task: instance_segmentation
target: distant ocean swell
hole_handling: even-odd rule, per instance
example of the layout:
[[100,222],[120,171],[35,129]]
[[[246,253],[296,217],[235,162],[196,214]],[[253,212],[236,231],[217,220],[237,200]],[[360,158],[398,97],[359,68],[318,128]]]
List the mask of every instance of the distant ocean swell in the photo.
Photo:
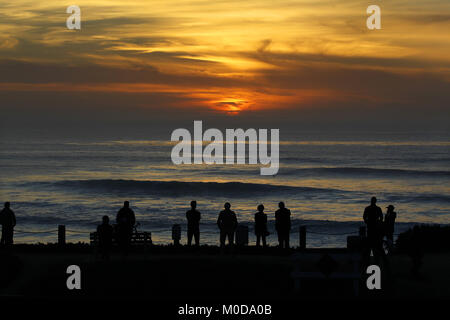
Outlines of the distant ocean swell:
[[[23,185],[29,187],[47,188],[50,190],[58,190],[82,193],[89,193],[96,192],[104,194],[123,195],[124,193],[141,196],[149,196],[154,195],[168,197],[181,197],[185,196],[246,198],[251,197],[284,196],[298,199],[323,198],[346,200],[354,202],[366,202],[370,194],[363,191],[350,191],[337,189],[279,185],[235,182],[226,182],[222,183],[214,182],[157,181],[153,180],[128,180],[100,179],[98,180],[68,180],[48,182],[28,182]],[[429,202],[450,203],[450,195],[446,194],[425,193],[419,194],[407,192],[403,193],[394,193],[384,194],[383,198],[388,201],[406,203],[410,202],[431,203]]]
[[415,178],[413,177],[421,178],[425,177],[436,178],[440,177],[445,178],[450,178],[450,171],[437,171],[417,170],[395,169],[383,169],[359,167],[336,167],[304,168],[284,168],[282,167],[278,174],[287,175],[295,174],[301,176],[309,176],[332,175],[341,175],[351,177],[358,176],[379,177],[381,178],[394,177]]
[[134,194],[153,194],[169,196],[197,195],[202,196],[222,196],[245,197],[255,195],[282,194],[298,194],[302,193],[311,195],[316,194],[328,193],[343,194],[349,192],[341,190],[304,187],[299,187],[280,185],[234,182],[226,182],[222,183],[214,182],[196,182],[174,181],[158,181],[128,180],[101,179],[97,180],[67,180],[51,182],[32,182],[24,184],[27,186],[34,186],[67,189],[92,192],[94,190],[100,192],[112,193],[121,192],[126,192]]

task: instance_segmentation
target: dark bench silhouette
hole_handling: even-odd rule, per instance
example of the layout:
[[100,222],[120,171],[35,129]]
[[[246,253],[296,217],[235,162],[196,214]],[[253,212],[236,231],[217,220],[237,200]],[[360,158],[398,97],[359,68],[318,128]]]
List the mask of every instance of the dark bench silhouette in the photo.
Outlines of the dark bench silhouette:
[[[131,238],[131,244],[134,245],[152,245],[152,243],[151,232],[133,232]],[[90,245],[96,247],[98,246],[98,236],[97,232],[93,232],[91,233],[90,234]],[[117,242],[114,236],[113,238],[113,246],[117,246]]]

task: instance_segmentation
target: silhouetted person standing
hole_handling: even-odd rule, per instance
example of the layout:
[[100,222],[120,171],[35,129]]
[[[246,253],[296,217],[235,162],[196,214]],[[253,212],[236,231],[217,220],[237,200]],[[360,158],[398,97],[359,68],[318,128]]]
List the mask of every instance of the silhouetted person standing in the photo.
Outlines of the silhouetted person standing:
[[284,202],[279,202],[279,209],[275,213],[275,227],[278,235],[279,247],[282,248],[289,248],[289,243],[291,223],[290,217],[291,215],[291,211],[285,207]]
[[199,246],[200,235],[199,224],[201,217],[200,211],[196,210],[197,205],[197,201],[191,201],[191,209],[186,212],[186,216],[188,224],[188,246],[191,246],[193,236],[195,239],[195,246]]
[[261,239],[262,239],[263,247],[266,247],[266,237],[268,233],[267,230],[267,216],[264,212],[264,207],[261,203],[257,208],[258,212],[255,215],[255,234],[257,239],[256,244],[257,248],[258,246],[259,248]]
[[232,246],[234,241],[234,234],[237,227],[237,220],[236,215],[234,211],[230,210],[231,205],[227,202],[224,206],[225,210],[220,212],[218,217],[217,224],[220,230],[220,244],[222,248],[225,246],[225,243],[227,236],[229,244]]
[[13,240],[14,228],[16,224],[16,218],[14,213],[10,208],[10,202],[5,202],[4,207],[0,213],[0,222],[2,225],[2,234],[0,243],[3,245],[7,246],[11,246],[13,244]]
[[393,236],[395,228],[395,222],[397,215],[395,211],[394,212],[395,207],[393,205],[389,205],[387,208],[387,213],[385,214],[384,223],[384,228],[386,237],[392,244],[393,240]]
[[374,255],[379,254],[384,255],[384,251],[382,247],[383,228],[382,227],[383,216],[381,208],[376,205],[377,200],[376,197],[372,197],[370,206],[366,207],[364,211],[363,218],[367,226],[367,237],[369,253],[372,248]]
[[129,249],[132,234],[134,225],[136,221],[135,219],[135,215],[133,211],[129,206],[129,202],[125,201],[123,207],[119,211],[116,218],[117,228],[117,237],[118,243],[121,248],[126,255]]
[[97,227],[97,232],[100,252],[103,259],[107,260],[109,259],[112,246],[113,231],[113,227],[110,225],[109,221],[109,217],[105,215],[102,219],[102,224]]

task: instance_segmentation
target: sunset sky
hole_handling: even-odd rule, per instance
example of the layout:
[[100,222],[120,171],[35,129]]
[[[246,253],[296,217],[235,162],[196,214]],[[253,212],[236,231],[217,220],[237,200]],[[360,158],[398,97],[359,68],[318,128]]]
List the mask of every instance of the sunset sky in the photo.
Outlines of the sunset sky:
[[[75,1],[8,1],[0,0],[0,104],[3,127],[30,127],[38,122],[47,126],[87,123],[104,125],[125,122],[131,125],[138,123],[177,127],[194,119],[210,119],[219,123],[239,119],[267,121],[276,119],[274,125],[285,123],[328,127],[332,125],[397,128],[447,128],[450,111],[450,1],[444,0],[380,1],[269,0],[225,1],[202,0],[126,1],[111,0]],[[366,7],[374,3],[381,7],[381,30],[367,30],[366,25]],[[66,7],[73,4],[81,7],[81,30],[67,30],[66,25]]]

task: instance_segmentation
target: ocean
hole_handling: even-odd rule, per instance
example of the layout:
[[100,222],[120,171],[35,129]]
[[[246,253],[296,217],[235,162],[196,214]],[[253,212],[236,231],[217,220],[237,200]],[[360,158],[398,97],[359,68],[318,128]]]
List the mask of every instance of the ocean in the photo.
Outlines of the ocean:
[[158,244],[171,243],[171,225],[181,223],[183,232],[182,244],[186,242],[186,227],[185,214],[191,200],[197,200],[202,216],[201,225],[201,243],[218,244],[219,238],[216,219],[225,202],[230,202],[239,222],[248,226],[250,230],[249,244],[254,244],[253,221],[257,205],[264,204],[269,220],[269,244],[273,245],[277,243],[274,228],[274,213],[280,200],[292,211],[291,245],[298,246],[298,226],[307,226],[307,247],[345,247],[347,235],[356,235],[362,223],[362,212],[374,195],[384,213],[388,205],[393,204],[398,215],[396,234],[418,223],[450,224],[450,138],[448,134],[391,133],[387,132],[366,134],[309,132],[286,136],[280,131],[280,169],[276,176],[260,176],[260,165],[173,165],[170,155],[173,144],[168,133],[167,139],[151,140],[133,137],[113,139],[97,138],[64,138],[44,136],[2,138],[0,142],[1,165],[0,200],[9,201],[17,217],[15,243],[57,242],[57,225],[66,225],[68,242],[89,241],[89,233],[95,230],[104,214],[113,219],[125,200],[129,200],[139,223],[138,230],[152,232],[153,242]]

